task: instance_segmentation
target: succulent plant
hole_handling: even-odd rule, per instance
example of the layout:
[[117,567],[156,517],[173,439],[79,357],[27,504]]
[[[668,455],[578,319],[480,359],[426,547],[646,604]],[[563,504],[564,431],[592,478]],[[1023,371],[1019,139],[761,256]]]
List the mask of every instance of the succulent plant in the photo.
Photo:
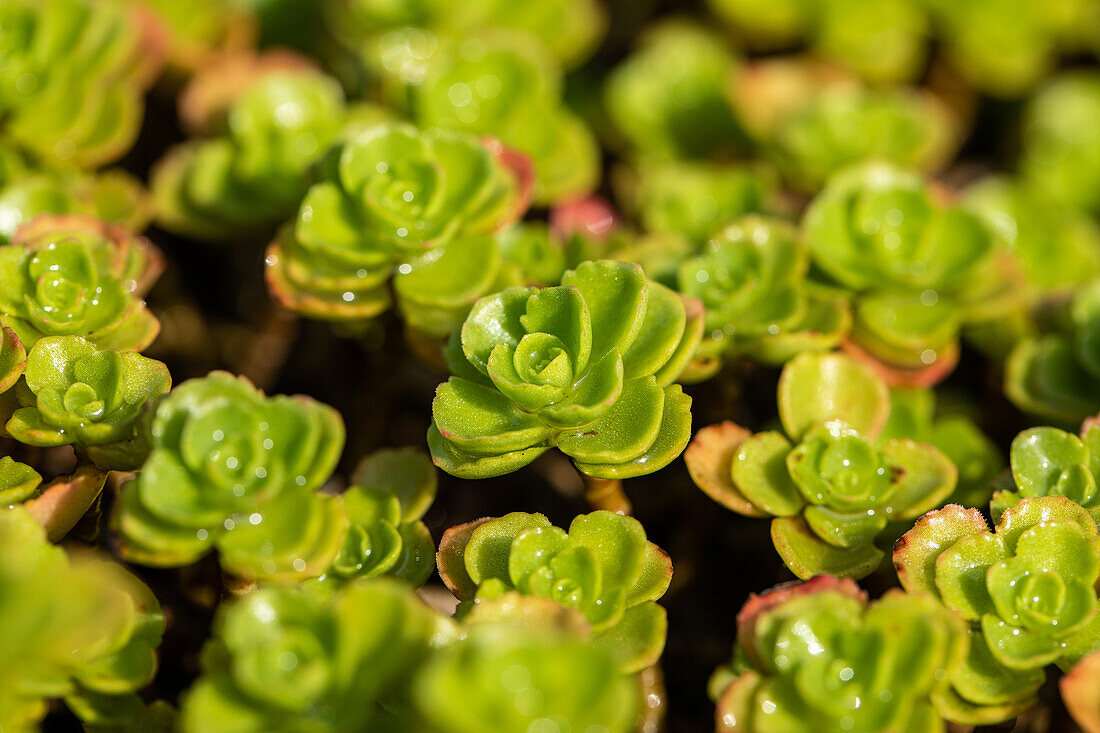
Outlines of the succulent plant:
[[942,716],[962,724],[989,724],[1010,718],[1030,706],[1045,679],[1044,666],[1056,662],[1066,668],[1100,645],[1100,631],[1095,584],[1100,574],[1100,535],[1087,511],[1064,496],[1026,497],[1004,511],[992,533],[978,510],[951,505],[926,515],[897,543],[893,559],[903,586],[910,592],[934,594],[970,624],[971,650],[965,663],[951,678],[951,687],[935,701]]
[[248,9],[248,4],[229,0],[198,0],[182,5],[171,0],[129,0],[142,11],[147,13],[165,36],[164,41],[168,75],[179,77],[214,66],[224,61],[226,56],[241,51],[255,43],[257,34],[256,19]]
[[756,216],[747,216],[732,223],[708,241],[702,254],[680,262],[678,269],[678,290],[688,296],[698,298],[706,309],[704,339],[699,351],[700,357],[709,358],[741,354],[770,363],[782,363],[803,350],[830,350],[843,339],[851,320],[846,301],[836,296],[831,298],[807,282],[809,256],[794,227],[785,221]]
[[48,482],[31,466],[17,461],[10,456],[1,456],[0,461],[0,509],[20,505],[42,526],[51,542],[60,541],[77,523],[94,503],[105,483],[107,472],[87,463],[79,464],[70,475],[60,476]]
[[1024,133],[1021,172],[1025,177],[1057,200],[1095,213],[1100,212],[1100,142],[1094,133],[1100,123],[1100,76],[1094,72],[1080,72],[1054,78],[1040,89],[1030,103],[1022,123]]
[[1083,429],[1081,438],[1053,427],[1031,428],[1020,433],[1012,442],[1010,457],[1012,480],[1010,488],[1002,489],[994,494],[991,509],[994,521],[998,521],[1005,510],[1026,498],[1050,496],[1064,496],[1087,510],[1095,521],[1100,521],[1100,429],[1096,425]]
[[1079,288],[1068,305],[1066,317],[1051,332],[1031,334],[1020,339],[1009,354],[1005,367],[1004,391],[1011,401],[1023,410],[1066,425],[1075,424],[1100,410],[1100,345],[1093,331],[1100,328],[1100,278]]
[[966,653],[966,627],[957,616],[929,597],[892,591],[872,604],[854,582],[824,575],[799,584],[781,586],[748,600],[737,615],[737,643],[732,666],[719,670],[711,681],[717,698],[716,730],[744,732],[842,730],[869,731],[941,731],[945,728],[930,699],[949,674],[960,665]]
[[386,704],[400,701],[416,668],[428,657],[440,620],[403,585],[385,580],[359,580],[347,585],[328,601],[300,586],[262,588],[219,609],[212,637],[202,652],[202,675],[182,700],[180,730],[186,733],[213,730],[329,730],[352,731],[391,730],[397,716],[387,712]]
[[0,509],[0,649],[0,725],[6,730],[31,731],[46,712],[46,699],[65,697],[79,716],[85,711],[79,702],[88,695],[99,695],[120,709],[132,705],[135,692],[150,682],[156,670],[155,652],[164,629],[164,619],[156,599],[146,586],[119,565],[94,557],[74,557],[71,561],[62,550],[48,543],[43,529],[24,508]]
[[651,29],[643,39],[641,47],[609,75],[605,85],[605,108],[616,127],[637,152],[645,156],[706,158],[735,151],[744,141],[744,136],[727,100],[726,91],[729,75],[737,62],[720,37],[702,28],[684,23],[670,23]]
[[31,349],[40,337],[58,335],[78,335],[104,349],[139,352],[155,340],[160,325],[140,299],[156,279],[163,267],[161,255],[147,240],[93,218],[76,215],[43,215],[22,226],[9,244],[0,248],[0,323],[14,331],[25,348]]
[[638,265],[604,260],[584,264],[566,273],[560,286],[545,289],[513,287],[479,301],[453,339],[447,356],[454,376],[437,388],[428,439],[434,463],[449,473],[465,478],[496,476],[517,470],[554,446],[573,459],[581,473],[600,478],[622,478],[652,473],[676,459],[690,437],[690,400],[674,382],[692,356],[701,336],[702,309],[666,288],[648,280]]
[[1058,681],[1063,701],[1076,723],[1087,733],[1097,733],[1100,729],[1100,656],[1100,651],[1087,655]]
[[884,554],[873,542],[890,521],[912,519],[941,504],[955,489],[958,469],[934,446],[902,437],[876,441],[891,409],[886,385],[867,367],[841,354],[802,354],[785,365],[778,389],[779,412],[784,430],[753,434],[729,421],[700,429],[684,456],[693,479],[711,498],[737,513],[752,517],[772,516],[771,535],[776,549],[790,570],[803,580],[822,573],[855,578],[866,576],[878,567]]
[[143,89],[159,70],[158,50],[136,16],[121,3],[104,5],[83,0],[12,0],[0,8],[0,24],[7,29],[0,50],[5,63],[0,78],[0,106],[4,119],[2,132],[19,146],[51,164],[93,167],[115,160],[130,148],[137,136],[143,116]]
[[25,370],[27,358],[27,353],[22,343],[14,331],[4,326],[0,331],[0,395],[14,386]]
[[146,404],[167,393],[171,387],[171,377],[164,363],[134,353],[97,349],[95,345],[78,336],[57,336],[39,339],[27,354],[25,372],[17,394],[23,406],[15,412],[5,427],[9,435],[25,444],[46,447],[76,444],[96,462],[108,469],[132,470],[140,466],[148,451],[140,437],[135,422]]
[[161,567],[189,564],[216,547],[224,570],[247,579],[281,580],[315,577],[329,568],[338,553],[349,523],[340,498],[314,492],[330,477],[344,445],[344,426],[338,412],[306,397],[266,397],[245,379],[218,372],[204,378],[188,380],[177,387],[156,406],[148,428],[151,451],[136,480],[124,487],[111,521],[121,538],[123,556],[132,561]]
[[337,151],[324,179],[310,188],[293,224],[286,226],[267,253],[267,279],[272,293],[287,307],[317,318],[352,321],[373,317],[390,305],[386,282],[396,269],[398,277],[394,285],[402,308],[414,324],[429,332],[446,334],[452,321],[460,322],[471,305],[495,279],[496,271],[485,262],[497,253],[490,235],[521,216],[528,202],[522,175],[509,165],[512,156],[492,143],[483,144],[471,136],[445,131],[420,132],[408,125],[381,125],[350,139]]
[[579,610],[592,628],[594,645],[608,651],[620,669],[631,674],[657,662],[663,649],[667,625],[664,609],[655,603],[667,590],[672,574],[671,562],[663,550],[648,540],[641,524],[635,519],[603,510],[576,517],[567,531],[553,526],[543,514],[512,513],[499,518],[487,518],[454,527],[444,533],[437,558],[440,575],[468,612],[476,603],[497,598],[511,591],[555,601],[566,608]]
[[253,77],[239,89],[226,111],[225,133],[214,137],[189,141],[170,150],[153,171],[151,185],[158,223],[173,232],[205,239],[228,240],[238,236],[266,232],[294,213],[309,185],[308,170],[324,156],[343,130],[349,116],[339,82],[307,66],[289,64],[286,68],[264,69],[261,65],[250,72]]
[[958,359],[960,325],[991,318],[1009,309],[1017,296],[1011,263],[995,257],[993,235],[980,219],[959,206],[938,203],[932,190],[919,176],[876,162],[837,173],[811,203],[802,226],[814,265],[853,295],[852,351],[877,362],[893,383],[928,386],[950,373]]

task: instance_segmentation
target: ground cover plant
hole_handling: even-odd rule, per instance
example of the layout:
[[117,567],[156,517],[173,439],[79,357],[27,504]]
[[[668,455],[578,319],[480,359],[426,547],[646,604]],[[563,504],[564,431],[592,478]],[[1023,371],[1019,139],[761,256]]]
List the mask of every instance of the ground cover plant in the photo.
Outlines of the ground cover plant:
[[228,0],[0,0],[0,731],[113,733],[818,733],[1100,732],[1100,0]]

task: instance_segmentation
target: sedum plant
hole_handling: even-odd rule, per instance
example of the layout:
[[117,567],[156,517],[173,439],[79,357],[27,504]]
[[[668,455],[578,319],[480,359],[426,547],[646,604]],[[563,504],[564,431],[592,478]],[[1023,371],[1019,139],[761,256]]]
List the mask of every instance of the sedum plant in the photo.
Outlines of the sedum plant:
[[154,36],[123,3],[96,3],[89,0],[10,0],[0,7],[0,24],[6,29],[0,49],[3,65],[0,74],[0,110],[2,135],[49,165],[96,167],[121,157],[136,140],[142,120],[144,88],[158,72],[160,59]]
[[564,275],[561,285],[544,289],[513,287],[478,301],[448,349],[448,363],[455,376],[439,386],[434,398],[428,440],[435,465],[463,479],[502,475],[521,468],[555,445],[574,461],[581,473],[598,478],[625,478],[654,472],[677,458],[690,437],[690,400],[674,382],[694,354],[701,334],[702,310],[667,288],[648,280],[638,265],[604,260],[584,263]]
[[941,504],[956,489],[957,467],[936,447],[901,437],[877,441],[891,408],[886,385],[869,368],[841,354],[802,354],[785,365],[778,388],[778,406],[784,432],[775,430],[753,434],[729,421],[699,430],[684,457],[693,479],[711,498],[739,514],[752,517],[772,517],[771,536],[776,549],[790,570],[803,580],[822,573],[859,579],[876,570],[885,554],[874,543],[890,521],[910,520]]
[[1068,498],[1087,510],[1094,521],[1100,521],[1100,426],[1086,425],[1080,437],[1052,427],[1031,428],[1022,432],[1013,440],[1010,453],[1011,483],[994,494],[990,509],[996,522],[1005,510],[1019,503],[1022,499],[1049,496],[1060,496]]
[[139,298],[152,286],[164,266],[161,255],[147,240],[93,218],[76,215],[41,216],[22,226],[8,245],[0,247],[0,324],[12,330],[28,350],[44,336],[76,335],[84,338],[104,350],[139,351],[151,344],[159,331],[159,323]]
[[1023,123],[1023,153],[1020,165],[1023,176],[1057,200],[1093,213],[1100,212],[1100,142],[1094,133],[1100,123],[1100,74],[1084,71],[1054,78],[1042,87],[1030,102]]
[[1013,300],[1015,271],[995,254],[993,234],[979,218],[959,206],[938,202],[934,191],[918,176],[884,164],[871,163],[835,174],[810,205],[803,221],[803,232],[815,266],[851,295],[854,321],[851,339],[852,351],[875,362],[893,383],[929,386],[950,373],[958,359],[961,325],[991,318],[1009,308]]
[[891,591],[872,604],[854,582],[823,575],[801,584],[781,586],[748,600],[737,615],[737,642],[732,665],[718,670],[712,679],[712,691],[717,698],[716,731],[755,733],[779,730],[794,733],[824,730],[885,731],[943,731],[947,728],[930,701],[949,674],[961,664],[966,653],[966,628],[960,619],[930,597]]
[[669,555],[647,539],[642,525],[633,518],[602,510],[576,517],[567,531],[553,526],[543,514],[512,513],[499,518],[486,518],[451,528],[442,536],[437,561],[442,580],[461,602],[460,615],[480,603],[497,599],[512,591],[553,601],[566,608],[579,611],[592,629],[594,646],[607,651],[621,670],[631,674],[656,663],[664,647],[667,625],[665,610],[656,603],[667,589],[673,572]]
[[45,715],[49,698],[64,698],[75,714],[91,726],[104,721],[92,699],[111,709],[115,722],[125,723],[143,707],[135,692],[151,682],[156,670],[156,653],[164,627],[164,618],[156,598],[146,586],[119,565],[91,556],[67,557],[64,551],[48,543],[44,531],[25,508],[0,509],[0,725],[6,731],[33,731]]
[[399,304],[413,326],[437,335],[446,335],[497,276],[490,263],[499,255],[490,234],[515,221],[526,208],[528,191],[520,168],[512,167],[513,157],[498,146],[467,135],[440,130],[423,132],[404,124],[376,126],[347,141],[335,151],[322,179],[310,188],[293,223],[285,227],[269,249],[266,263],[269,289],[284,306],[316,318],[357,322],[377,315],[388,307],[392,298],[385,284],[396,271],[394,286]]
[[1089,652],[1100,647],[1100,631],[1095,584],[1100,574],[1100,535],[1087,511],[1064,496],[1026,497],[1004,511],[992,533],[978,510],[952,505],[925,515],[897,544],[893,559],[903,586],[911,593],[926,593],[937,597],[969,623],[971,643],[967,660],[950,679],[951,686],[936,698],[937,708],[944,717],[960,724],[985,725],[1008,719],[1031,706],[1045,679],[1044,667],[1054,662],[1066,668]]
[[171,387],[171,377],[164,363],[134,353],[97,349],[93,344],[77,335],[40,338],[26,355],[26,370],[16,394],[23,406],[14,413],[5,426],[7,433],[22,443],[43,447],[52,447],[75,444],[96,463],[107,469],[131,470],[139,467],[147,455],[147,448],[138,433],[136,422],[146,404],[167,393]]
[[111,520],[120,537],[122,554],[128,560],[150,565],[169,567],[189,564],[216,547],[224,570],[246,579],[295,580],[318,576],[331,566],[339,551],[349,522],[339,497],[321,495],[315,491],[331,476],[344,444],[343,422],[336,410],[304,397],[266,396],[243,379],[218,371],[204,378],[188,380],[177,387],[156,406],[149,421],[148,438],[151,451],[135,481],[124,487]]
[[735,221],[708,241],[702,253],[678,263],[677,290],[687,296],[698,298],[706,309],[704,337],[697,354],[701,360],[743,355],[767,363],[782,363],[802,351],[826,351],[838,345],[850,328],[851,317],[846,301],[808,282],[809,255],[795,228],[785,221],[751,215]]

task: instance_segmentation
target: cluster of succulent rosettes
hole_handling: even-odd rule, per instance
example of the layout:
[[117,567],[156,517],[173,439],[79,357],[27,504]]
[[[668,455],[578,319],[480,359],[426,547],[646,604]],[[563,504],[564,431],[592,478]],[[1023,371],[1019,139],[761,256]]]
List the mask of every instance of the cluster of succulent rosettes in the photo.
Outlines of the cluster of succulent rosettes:
[[[260,62],[242,72],[247,80],[240,89],[215,91],[235,93],[224,115],[224,126],[213,126],[217,136],[192,140],[170,150],[154,169],[150,185],[158,224],[174,232],[209,240],[227,240],[239,235],[265,233],[293,214],[308,189],[310,168],[322,159],[350,121],[340,83],[300,61],[267,68]],[[193,115],[202,95],[186,94],[180,99],[193,101],[188,114]],[[192,84],[203,84],[198,77]]]
[[327,599],[303,586],[274,586],[259,589],[219,609],[211,637],[201,655],[202,674],[181,701],[180,731],[241,730],[361,731],[396,730],[405,701],[409,678],[430,654],[432,644],[454,634],[439,627],[446,622],[418,600],[405,585],[383,580],[356,580]]
[[873,543],[891,521],[912,519],[941,504],[956,488],[957,468],[937,447],[905,438],[878,439],[891,408],[887,386],[867,367],[844,354],[801,354],[786,365],[780,378],[778,394],[779,413],[784,430],[753,434],[729,421],[700,429],[684,456],[694,481],[715,501],[750,518],[772,516],[771,535],[777,551],[794,574],[803,579],[825,573],[857,579],[876,570],[885,554]]
[[929,387],[952,371],[959,357],[959,332],[964,324],[992,318],[1009,309],[1018,295],[1011,259],[996,256],[993,233],[977,216],[957,205],[941,203],[936,193],[920,176],[883,163],[870,163],[835,174],[808,208],[803,223],[803,234],[816,267],[851,295],[853,303],[852,353],[872,360],[892,383]]
[[606,110],[620,133],[637,152],[646,156],[703,158],[736,152],[744,143],[744,135],[727,101],[726,88],[736,61],[721,37],[695,25],[676,22],[661,25],[646,32],[639,49],[609,75],[604,92]]
[[833,348],[846,336],[851,320],[847,301],[840,296],[827,294],[807,281],[809,255],[794,226],[782,220],[749,215],[732,223],[708,241],[702,254],[679,263],[677,282],[679,292],[700,299],[706,310],[704,337],[698,356],[705,359],[742,354],[767,363],[782,363],[802,351],[824,351]]
[[526,210],[530,190],[526,167],[515,155],[492,142],[441,129],[424,132],[405,124],[378,125],[346,141],[334,151],[319,181],[310,188],[294,222],[284,227],[267,253],[267,281],[272,293],[284,306],[315,318],[355,321],[373,317],[391,305],[387,282],[396,269],[400,281],[393,283],[402,307],[420,328],[434,333],[457,315],[459,322],[485,284],[485,272],[495,277],[494,268],[479,265],[497,255],[491,234],[514,222]]
[[716,730],[748,733],[834,731],[944,731],[946,726],[930,700],[966,655],[966,627],[957,616],[930,597],[893,590],[872,603],[853,581],[822,575],[802,583],[781,586],[748,600],[737,615],[737,642],[732,665],[717,670],[711,681],[711,692],[716,698]]
[[1076,723],[1087,733],[1097,733],[1100,729],[1100,650],[1087,655],[1059,680],[1059,687],[1064,704]]
[[113,710],[111,722],[124,723],[127,715],[142,707],[134,692],[148,684],[156,671],[156,650],[164,628],[164,619],[156,599],[147,587],[117,564],[89,556],[67,557],[64,551],[48,543],[41,527],[24,508],[0,509],[0,728],[15,731],[32,731],[46,714],[48,698],[65,698],[73,712],[90,724],[108,722],[105,713],[89,702],[97,699]]
[[1096,580],[1100,577],[1100,535],[1088,512],[1065,496],[1025,497],[1004,511],[992,533],[978,510],[952,505],[926,514],[896,545],[893,559],[903,586],[910,592],[933,594],[970,624],[971,647],[967,660],[951,678],[951,688],[936,698],[937,707],[945,718],[962,724],[991,724],[1014,716],[1031,706],[1045,678],[1044,667],[1054,662],[1066,668],[1091,651],[1100,649],[1100,618],[1097,614]]
[[1024,133],[1021,169],[1023,176],[1058,200],[1093,213],[1100,212],[1100,143],[1093,132],[1100,123],[1100,75],[1094,72],[1078,72],[1057,77],[1044,86],[1031,101],[1022,125]]
[[903,87],[874,88],[833,67],[801,59],[779,58],[750,63],[737,71],[730,96],[742,124],[782,172],[786,181],[800,189],[815,192],[835,172],[866,160],[882,160],[919,171],[934,172],[952,156],[960,139],[959,123],[947,106],[931,93]]
[[97,349],[94,344],[78,336],[58,336],[39,339],[27,354],[25,373],[15,389],[20,405],[4,427],[10,436],[27,445],[50,447],[74,444],[96,464],[106,469],[131,470],[138,468],[148,454],[136,422],[146,404],[167,393],[171,387],[171,377],[165,364],[136,353]]
[[150,288],[163,269],[163,256],[146,239],[94,218],[78,215],[42,215],[23,225],[8,244],[0,247],[0,324],[14,332],[27,350],[44,336],[77,335],[91,341],[99,348],[138,352],[152,343],[159,331],[159,324],[140,298]]
[[148,422],[148,439],[151,450],[136,479],[123,488],[111,521],[120,536],[122,556],[137,563],[159,566],[178,566],[191,563],[213,548],[218,549],[223,570],[247,580],[274,580],[314,578],[329,568],[339,552],[348,524],[340,498],[315,492],[331,475],[344,445],[344,425],[336,410],[305,397],[265,396],[245,379],[217,371],[204,378],[185,381],[159,402]]
[[465,479],[503,475],[521,468],[554,446],[571,458],[582,473],[599,478],[626,478],[651,473],[667,465],[680,454],[690,438],[690,400],[674,382],[692,358],[700,341],[703,318],[701,306],[648,279],[638,265],[607,260],[584,263],[564,275],[561,285],[542,289],[513,287],[478,301],[460,330],[452,338],[446,354],[453,376],[436,390],[428,439],[433,459],[442,470]]
[[0,110],[4,116],[3,135],[46,163],[95,167],[120,157],[135,141],[142,121],[144,88],[159,71],[159,58],[154,39],[123,3],[105,5],[87,0],[13,0],[0,7],[0,24],[7,30],[0,45]]
[[594,645],[606,650],[624,672],[634,673],[656,663],[664,647],[667,625],[665,610],[655,602],[666,592],[673,572],[669,555],[647,539],[642,525],[633,518],[602,510],[574,518],[567,532],[552,525],[543,514],[514,513],[499,518],[483,519],[448,529],[442,538],[437,559],[440,576],[460,601],[460,614],[515,590],[523,595],[549,599],[568,609],[578,609],[592,629]]
[[1053,427],[1039,427],[1023,431],[1013,440],[1010,453],[1011,481],[1007,488],[1000,488],[993,496],[990,507],[993,520],[997,522],[1006,509],[1015,505],[1025,498],[1052,496],[1066,497],[1087,510],[1094,520],[1100,523],[1100,426],[1085,424],[1080,437]]
[[1079,288],[1064,306],[1060,318],[1053,318],[1048,330],[1028,334],[1015,343],[1005,364],[1004,392],[1015,405],[1026,412],[1041,416],[1062,425],[1073,425],[1100,411],[1100,278]]

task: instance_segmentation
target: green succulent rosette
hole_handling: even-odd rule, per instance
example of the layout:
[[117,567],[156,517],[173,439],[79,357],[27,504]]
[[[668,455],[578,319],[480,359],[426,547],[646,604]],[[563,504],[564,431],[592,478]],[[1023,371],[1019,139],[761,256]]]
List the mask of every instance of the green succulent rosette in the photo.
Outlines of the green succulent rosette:
[[553,526],[543,514],[512,513],[500,518],[484,519],[451,528],[442,537],[437,560],[441,578],[462,603],[460,614],[483,601],[493,600],[511,591],[554,601],[565,608],[578,610],[592,627],[592,645],[608,652],[622,671],[632,674],[656,663],[663,651],[667,627],[665,610],[656,603],[667,589],[672,575],[671,561],[665,552],[648,540],[641,524],[635,519],[603,510],[576,517],[567,531]]
[[1055,77],[1040,89],[1028,105],[1023,123],[1023,152],[1020,166],[1022,175],[1056,200],[1095,213],[1100,212],[1100,142],[1094,132],[1100,124],[1100,75],[1093,72],[1079,72]]
[[978,217],[958,205],[939,203],[932,189],[918,176],[886,164],[872,163],[837,173],[811,203],[803,222],[803,234],[815,266],[853,297],[852,351],[875,361],[894,384],[929,386],[948,374],[958,359],[960,327],[964,324],[993,318],[1009,309],[1018,296],[1012,264],[996,256],[994,236]]
[[342,545],[322,581],[336,579],[343,581],[359,577],[371,578],[385,575],[403,580],[414,586],[422,586],[434,570],[435,545],[430,533],[421,519],[435,498],[438,480],[434,466],[424,453],[411,449],[385,449],[369,455],[359,464],[349,488],[342,495],[348,526]]
[[76,715],[84,717],[80,700],[91,694],[120,709],[131,706],[138,698],[133,694],[151,681],[156,671],[156,650],[164,629],[164,617],[152,592],[120,566],[92,556],[68,558],[63,550],[48,543],[43,529],[25,508],[0,509],[0,663],[0,725],[11,731],[33,731],[46,713],[49,698],[66,698]]
[[477,302],[446,354],[454,376],[437,388],[428,440],[434,463],[450,474],[469,479],[497,476],[519,469],[553,446],[571,458],[582,473],[598,478],[623,478],[652,473],[676,459],[690,437],[690,400],[674,381],[693,356],[701,337],[702,312],[674,292],[647,279],[638,265],[604,260],[582,264],[564,275],[561,286],[546,288],[510,288]]
[[264,731],[336,731],[406,730],[384,706],[401,705],[412,674],[428,657],[441,620],[400,583],[383,580],[356,580],[327,600],[301,586],[261,588],[219,609],[212,634],[201,655],[202,674],[181,701],[180,730],[188,733],[215,730]]
[[684,455],[694,482],[716,501],[738,513],[754,517],[772,517],[771,536],[776,549],[790,570],[802,580],[822,573],[860,579],[877,569],[884,555],[874,542],[891,521],[911,520],[940,505],[955,490],[958,468],[936,447],[907,438],[878,439],[891,408],[886,385],[865,365],[839,354],[806,354],[789,361],[781,374],[778,393],[779,412],[784,430],[752,434],[729,421],[700,430]]
[[652,233],[676,233],[701,243],[723,226],[747,214],[766,213],[771,209],[776,189],[776,180],[770,169],[753,164],[725,164],[706,162],[669,160],[642,163],[631,176],[625,174],[619,178],[620,199],[629,202],[631,210],[636,212],[645,230]]
[[159,331],[159,323],[139,298],[152,286],[164,266],[161,255],[147,240],[93,218],[76,215],[40,216],[21,227],[8,245],[0,247],[0,324],[12,330],[28,350],[43,336],[79,335],[104,350],[139,351],[151,344]]
[[1012,480],[1010,487],[998,490],[993,497],[990,511],[997,522],[1005,510],[1015,505],[1025,498],[1056,496],[1066,497],[1086,509],[1095,521],[1100,521],[1100,488],[1097,484],[1100,479],[1100,426],[1086,427],[1081,437],[1052,427],[1031,428],[1022,432],[1013,440],[1010,453]]
[[1006,394],[1015,405],[1026,412],[1042,416],[1063,425],[1075,424],[1100,410],[1100,286],[1100,280],[1094,280],[1077,290],[1067,308],[1068,312],[1051,331],[1028,334],[1016,343],[1006,361],[1004,388]]
[[618,131],[636,151],[646,156],[704,158],[736,152],[744,143],[744,134],[734,116],[726,95],[728,81],[737,61],[720,37],[694,25],[677,22],[656,27],[647,32],[640,47],[610,74],[605,84],[604,97],[606,111]]
[[1090,651],[1100,648],[1100,631],[1095,584],[1100,573],[1100,541],[1095,524],[1085,509],[1064,496],[1026,497],[1004,511],[992,533],[978,510],[952,505],[926,515],[897,543],[893,560],[906,591],[934,595],[970,624],[971,650],[966,663],[950,678],[951,687],[934,700],[942,716],[957,723],[985,725],[1011,718],[1031,706],[1045,679],[1044,667],[1054,662],[1067,668]]
[[212,138],[192,140],[170,150],[152,171],[151,188],[158,224],[176,233],[211,240],[228,240],[243,235],[255,235],[269,230],[293,214],[309,187],[308,172],[337,140],[349,119],[342,89],[336,80],[308,67],[255,71],[259,76],[241,90],[227,110],[225,132]]
[[803,60],[781,58],[748,64],[736,73],[731,95],[738,116],[790,184],[802,190],[815,192],[836,172],[864,161],[879,160],[928,173],[935,172],[952,157],[960,141],[960,124],[948,107],[931,93],[901,86],[873,87],[833,68]]
[[223,570],[246,579],[295,580],[319,576],[333,564],[349,524],[340,498],[315,492],[330,476],[342,451],[345,427],[334,409],[305,397],[265,396],[245,379],[216,371],[205,378],[187,380],[159,402],[149,421],[148,439],[151,450],[135,481],[124,487],[112,517],[112,526],[120,536],[122,553],[128,560],[154,566],[172,567],[190,564],[212,549],[218,549]]
[[966,655],[967,629],[960,619],[930,597],[891,591],[872,604],[854,582],[823,575],[804,583],[782,586],[749,599],[737,616],[738,639],[732,666],[719,670],[711,681],[717,698],[716,731],[755,733],[780,730],[796,733],[824,730],[884,731],[943,731],[947,728],[930,699]]
[[385,284],[396,270],[394,286],[400,307],[414,327],[442,336],[459,324],[473,302],[499,278],[499,252],[489,235],[513,222],[526,208],[527,198],[523,178],[508,152],[470,136],[442,130],[421,132],[408,125],[380,125],[349,140],[336,150],[322,180],[310,187],[294,223],[285,227],[267,252],[267,282],[272,293],[285,307],[322,319],[354,321],[373,317],[387,308],[392,298]]
[[[588,194],[597,184],[600,176],[600,154],[596,139],[584,121],[563,104],[561,70],[543,46],[526,35],[490,32],[451,39],[432,37],[428,51],[417,48],[408,52],[423,65],[417,72],[399,66],[384,73],[398,79],[402,97],[408,100],[409,117],[423,129],[438,128],[492,137],[528,156],[534,162],[535,174],[533,197],[538,204],[550,204]],[[402,57],[408,44],[398,35],[384,37],[377,54],[384,60]]]
[[97,349],[95,345],[77,335],[40,338],[27,354],[25,373],[17,391],[22,407],[15,411],[5,427],[7,433],[22,443],[42,447],[52,447],[75,444],[95,462],[108,469],[132,470],[140,466],[147,454],[147,449],[138,433],[136,422],[146,404],[167,393],[171,387],[171,377],[165,364],[136,353]]
[[121,157],[136,140],[142,119],[144,87],[158,73],[159,57],[140,21],[124,5],[95,3],[84,0],[13,0],[0,7],[0,24],[6,29],[0,47],[0,108],[4,117],[3,135],[49,165],[96,167]]
[[706,309],[704,338],[698,352],[701,358],[743,355],[770,363],[780,363],[805,350],[831,350],[845,337],[851,319],[847,302],[835,296],[831,298],[807,281],[809,254],[793,226],[785,221],[756,216],[747,216],[732,223],[708,241],[702,254],[679,262],[676,288],[685,295],[699,299]]

